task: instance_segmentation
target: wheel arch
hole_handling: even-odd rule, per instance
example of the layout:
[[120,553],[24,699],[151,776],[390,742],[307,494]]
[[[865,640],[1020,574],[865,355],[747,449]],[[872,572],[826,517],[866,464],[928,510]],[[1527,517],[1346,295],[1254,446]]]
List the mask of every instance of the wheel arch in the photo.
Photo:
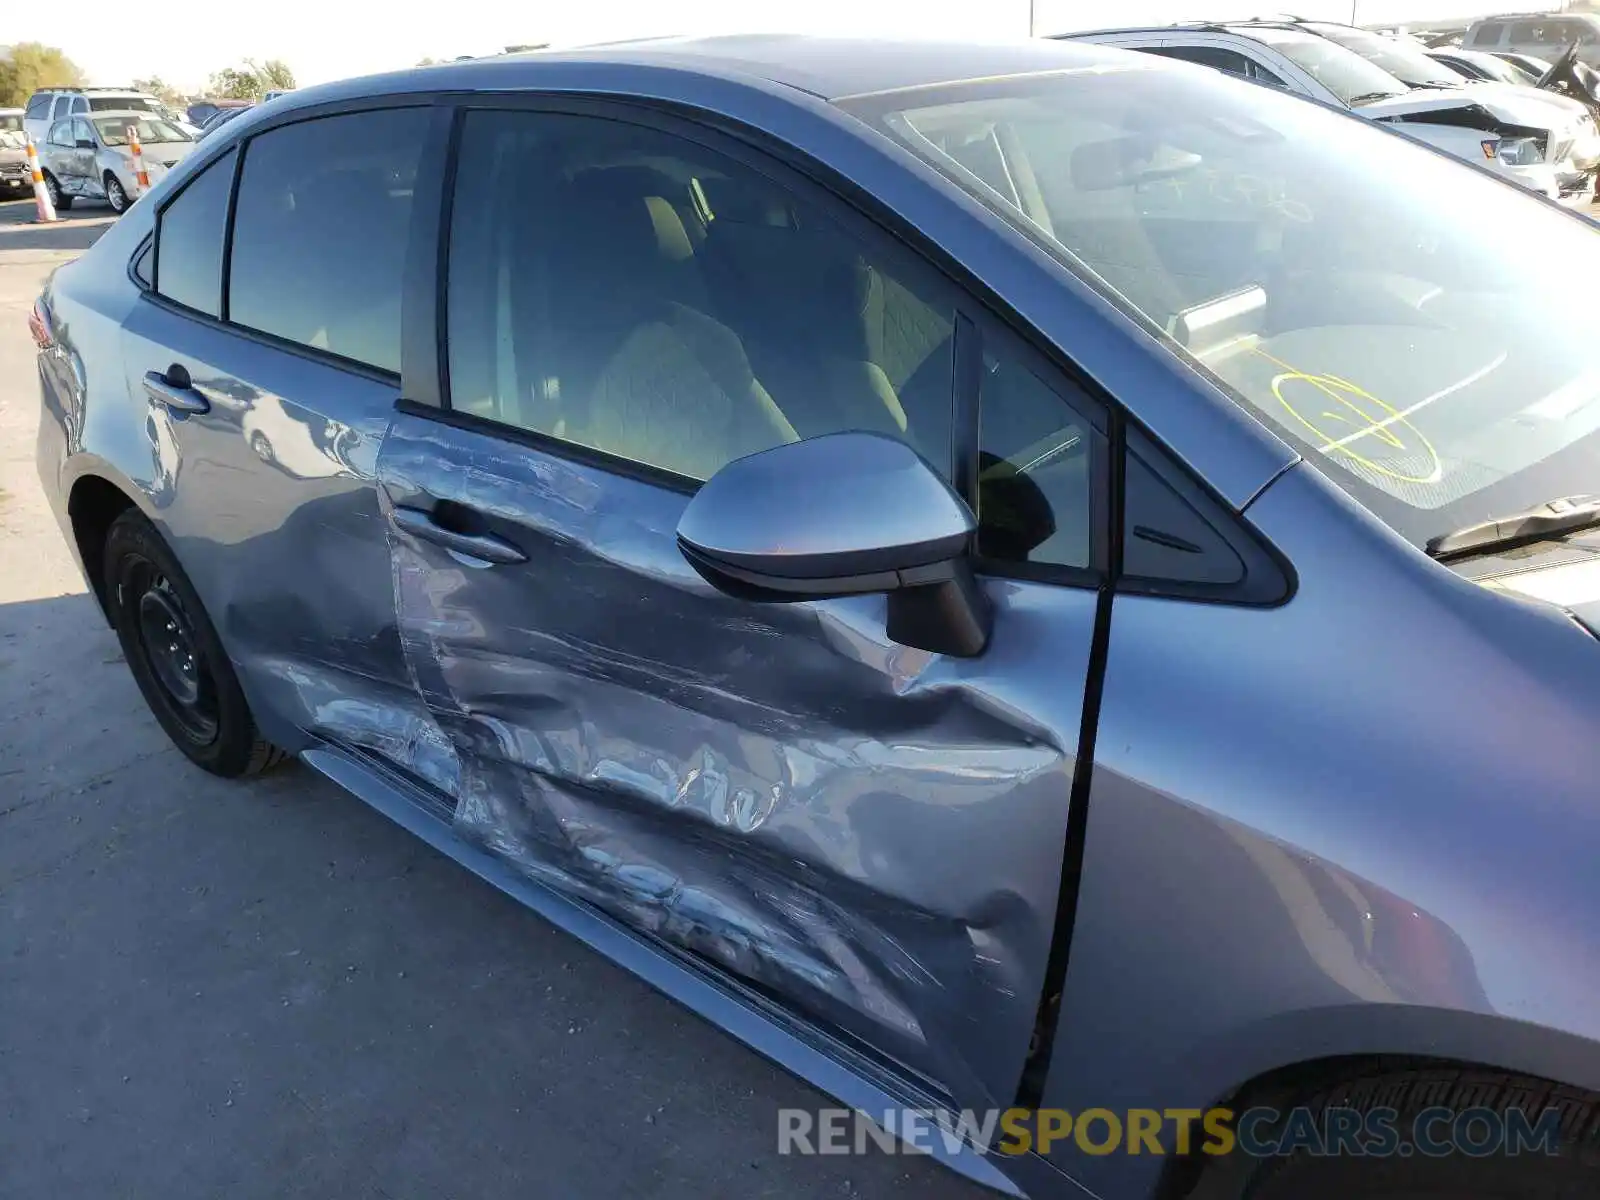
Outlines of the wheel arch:
[[75,545],[83,571],[104,617],[110,625],[111,617],[104,573],[104,548],[106,536],[113,522],[125,511],[139,508],[131,492],[100,473],[84,473],[74,480],[70,488],[67,509]]
[[[1357,1002],[1338,1006],[1303,1009],[1240,1025],[1226,1034],[1198,1039],[1192,1053],[1176,1061],[1146,1061],[1132,1073],[1095,1083],[1082,1069],[1057,1060],[1042,1104],[1075,1113],[1092,1108],[1233,1108],[1237,1113],[1239,1102],[1272,1104],[1272,1097],[1310,1090],[1312,1084],[1332,1085],[1348,1074],[1427,1067],[1508,1073],[1600,1095],[1600,1042],[1576,1033],[1498,1013],[1415,1004]],[[1070,1153],[1053,1164],[1095,1194],[1178,1200],[1188,1195],[1205,1163],[1178,1157],[1122,1154],[1091,1157]]]
[[[1266,1065],[1257,1060],[1242,1077],[1216,1087],[1202,1109],[1225,1108],[1237,1112],[1252,1106],[1282,1104],[1350,1079],[1417,1070],[1500,1073],[1528,1078],[1555,1088],[1574,1089],[1600,1099],[1600,1047],[1586,1038],[1494,1013],[1445,1012],[1416,1005],[1418,1012],[1398,1014],[1403,1032],[1386,1040],[1386,1047],[1373,1046],[1373,1039],[1343,1039],[1333,1030],[1325,1048],[1312,1057],[1288,1058]],[[1210,1159],[1196,1154],[1165,1158],[1151,1196],[1153,1200],[1181,1200],[1192,1193]],[[1427,1033],[1431,1022],[1441,1026],[1437,1037]],[[1350,1016],[1372,1006],[1351,1006]]]

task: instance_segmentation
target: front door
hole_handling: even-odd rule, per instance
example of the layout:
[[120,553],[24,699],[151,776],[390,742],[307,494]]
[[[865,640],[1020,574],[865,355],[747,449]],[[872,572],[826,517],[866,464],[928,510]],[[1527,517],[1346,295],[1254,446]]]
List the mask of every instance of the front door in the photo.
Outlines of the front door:
[[528,110],[466,114],[449,243],[447,412],[407,405],[386,436],[377,468],[390,521],[400,637],[420,692],[460,759],[456,828],[529,874],[745,981],[973,1107],[1012,1103],[1033,1034],[1053,938],[1097,595],[1082,584],[1096,569],[1100,435],[1001,333],[983,341],[983,472],[1013,479],[1045,462],[1037,495],[983,534],[994,557],[1028,560],[1032,581],[990,579],[994,638],[981,658],[952,659],[890,642],[883,596],[790,605],[757,605],[713,592],[678,552],[674,529],[696,485],[733,458],[792,439],[857,428],[900,436],[947,473],[953,458],[956,358],[978,347],[956,290],[830,198],[804,188],[769,163],[615,116]]
[[71,121],[73,145],[71,171],[78,194],[88,197],[105,197],[104,181],[99,177],[97,163],[97,149],[99,144],[94,131],[87,119],[75,116]]
[[70,196],[79,195],[81,178],[77,171],[77,157],[71,119],[62,119],[51,126],[44,145],[37,148],[43,166],[54,176],[61,191]]

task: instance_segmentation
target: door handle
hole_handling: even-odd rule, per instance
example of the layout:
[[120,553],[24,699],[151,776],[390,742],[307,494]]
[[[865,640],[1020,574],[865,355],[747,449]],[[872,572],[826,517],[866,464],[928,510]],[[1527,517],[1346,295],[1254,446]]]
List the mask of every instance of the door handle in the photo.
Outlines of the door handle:
[[467,533],[452,529],[440,524],[433,514],[418,508],[396,505],[392,511],[392,519],[397,528],[418,538],[435,543],[462,554],[497,564],[510,565],[528,561],[526,554],[510,542],[491,533]]
[[[210,403],[198,391],[186,383],[181,386],[169,381],[168,375],[151,370],[143,376],[143,387],[150,399],[175,413],[186,414],[202,414],[210,411]],[[187,381],[187,371],[183,377]]]

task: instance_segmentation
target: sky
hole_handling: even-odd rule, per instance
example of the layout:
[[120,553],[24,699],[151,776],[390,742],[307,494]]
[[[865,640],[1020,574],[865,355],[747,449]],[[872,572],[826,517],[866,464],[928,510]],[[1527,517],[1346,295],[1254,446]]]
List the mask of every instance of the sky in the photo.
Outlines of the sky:
[[[212,72],[247,58],[285,60],[302,85],[410,66],[423,57],[444,58],[500,52],[506,45],[548,42],[559,46],[643,36],[767,31],[972,38],[1023,36],[1028,30],[1029,0],[567,0],[559,5],[518,0],[466,0],[448,5],[410,0],[285,0],[209,6],[184,1],[135,15],[124,0],[75,0],[68,8],[16,0],[3,29],[7,42],[39,41],[58,46],[85,70],[94,84],[115,85],[155,75],[185,91],[198,91]],[[1349,21],[1353,4],[1360,24],[1463,17],[1485,12],[1558,7],[1558,0],[1542,4],[1484,0],[1283,0],[1282,8],[1263,0],[1033,0],[1036,30],[1045,33],[1117,25],[1201,18],[1218,19],[1292,11],[1301,16]]]

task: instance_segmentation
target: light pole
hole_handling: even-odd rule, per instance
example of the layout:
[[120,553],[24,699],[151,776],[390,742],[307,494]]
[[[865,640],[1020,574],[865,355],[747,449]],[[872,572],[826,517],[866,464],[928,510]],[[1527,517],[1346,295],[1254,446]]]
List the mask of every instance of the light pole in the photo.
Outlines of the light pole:
[[1028,0],[1028,35],[1030,38],[1035,36],[1035,0]]

